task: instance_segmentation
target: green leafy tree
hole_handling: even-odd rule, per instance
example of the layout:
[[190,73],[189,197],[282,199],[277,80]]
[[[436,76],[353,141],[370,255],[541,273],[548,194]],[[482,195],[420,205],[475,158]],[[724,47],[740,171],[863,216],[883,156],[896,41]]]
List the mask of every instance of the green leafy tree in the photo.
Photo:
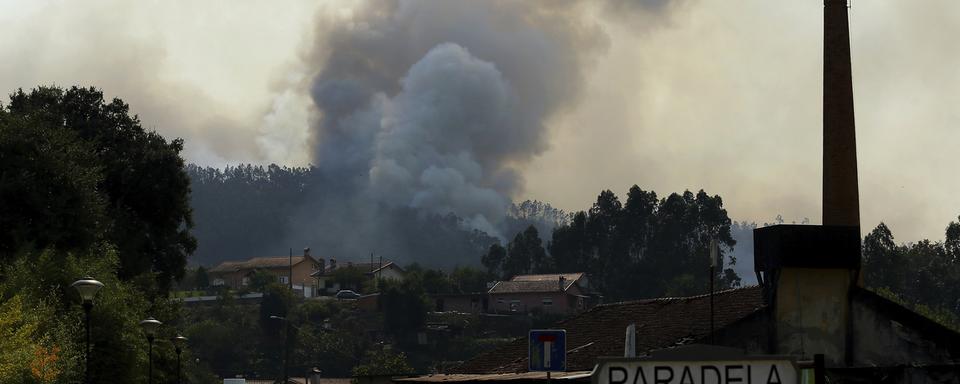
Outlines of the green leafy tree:
[[[78,276],[90,275],[104,283],[104,288],[98,294],[91,315],[91,354],[90,367],[91,381],[95,383],[130,382],[145,382],[147,343],[137,322],[150,315],[167,324],[156,337],[162,341],[173,336],[179,321],[179,307],[174,303],[164,300],[153,302],[133,283],[120,280],[117,276],[118,257],[109,246],[93,248],[83,255],[50,250],[25,252],[17,255],[14,262],[4,266],[5,278],[0,284],[0,303],[16,295],[20,297],[25,308],[40,318],[32,337],[36,344],[43,347],[46,358],[56,354],[54,367],[60,372],[53,382],[72,382],[82,379],[83,316],[77,295],[69,286]],[[172,347],[167,343],[155,343],[155,373],[157,381],[164,382],[173,379],[168,374],[174,371],[175,362]]]
[[573,215],[569,225],[565,225],[559,226],[554,229],[550,243],[548,245],[549,252],[558,271],[563,272],[587,272],[591,261],[589,258],[592,252],[592,248],[587,239],[586,226],[587,216],[585,211],[579,211]]
[[474,293],[486,291],[487,282],[491,281],[494,277],[490,274],[479,269],[467,266],[468,267],[458,267],[453,270],[450,275],[450,279],[455,288],[456,292],[463,293]]
[[658,199],[656,193],[633,186],[629,191],[626,204],[622,204],[617,196],[610,190],[602,191],[589,210],[575,213],[567,224],[554,228],[548,248],[550,264],[548,268],[533,268],[537,270],[551,269],[561,272],[585,272],[591,276],[591,285],[606,297],[614,300],[659,296],[669,292],[682,295],[702,293],[706,290],[710,272],[709,247],[712,239],[718,239],[724,263],[715,272],[715,279],[720,288],[739,286],[740,279],[731,267],[737,263],[731,252],[735,243],[730,231],[731,222],[719,196],[710,196],[702,190],[695,194],[689,191]]
[[945,241],[922,240],[914,243],[896,245],[892,231],[882,222],[863,239],[863,261],[862,270],[866,286],[886,296],[895,297],[895,301],[913,303],[912,307],[931,318],[949,324],[955,324],[960,311],[960,263],[955,250],[960,233],[960,223],[950,222],[945,230]]
[[55,248],[65,251],[83,250],[94,245],[105,230],[105,198],[98,193],[98,186],[104,179],[92,146],[80,140],[76,132],[59,128],[38,117],[15,115],[0,107],[0,198],[0,258],[0,262],[10,262],[17,251],[26,248],[36,249]]
[[263,292],[263,297],[260,304],[259,315],[260,326],[266,336],[282,336],[283,322],[277,319],[271,318],[273,316],[282,317],[286,317],[293,299],[292,295],[287,286],[274,283],[266,286]]
[[412,341],[416,331],[420,330],[425,323],[428,306],[422,283],[419,279],[409,277],[400,282],[388,282],[381,291],[380,298],[384,319],[384,329],[388,334],[392,335],[402,342]]
[[258,292],[264,292],[268,286],[275,284],[279,284],[276,275],[270,273],[264,270],[255,270],[249,277],[249,287],[251,291]]
[[893,289],[901,289],[904,282],[903,270],[904,262],[902,249],[896,245],[893,235],[887,226],[882,222],[863,239],[863,246],[864,265],[863,270],[865,280],[875,287]]
[[353,370],[353,376],[391,376],[408,375],[414,373],[414,371],[407,361],[406,355],[402,352],[394,352],[387,349],[382,351],[369,351],[366,356],[363,364],[356,366]]
[[202,289],[207,289],[210,285],[209,275],[206,268],[204,266],[200,266],[196,269],[195,276],[195,284],[197,288]]
[[504,277],[507,277],[534,272],[541,273],[549,271],[551,267],[548,260],[536,227],[532,225],[522,232],[517,234],[507,247],[507,252],[506,259],[503,264]]
[[[180,138],[169,142],[155,132],[145,130],[137,117],[129,115],[129,106],[119,99],[106,102],[101,91],[94,88],[79,88],[39,87],[28,93],[20,90],[12,94],[3,119],[8,121],[21,119],[18,126],[29,124],[34,128],[53,132],[39,134],[54,142],[75,138],[88,148],[95,161],[92,165],[85,159],[73,163],[86,168],[81,180],[66,189],[85,189],[89,179],[99,174],[96,189],[105,205],[105,219],[90,228],[105,228],[104,238],[116,246],[120,264],[119,273],[121,278],[130,279],[145,273],[154,273],[159,289],[166,292],[173,280],[179,280],[184,275],[187,256],[196,248],[196,241],[189,233],[192,223],[189,201],[189,182],[180,153],[184,145]],[[21,193],[34,194],[41,192],[37,187],[42,185],[41,175],[36,175],[33,183],[25,181]],[[81,197],[84,212],[96,209],[96,201]],[[70,216],[75,209],[48,212],[45,217]],[[74,214],[75,220],[100,220],[99,216]],[[49,170],[59,162],[55,158],[40,165]],[[17,248],[19,244],[6,245],[8,250]],[[34,236],[26,240],[39,240],[43,236]],[[33,222],[28,221],[19,225],[32,226]],[[30,149],[16,154],[29,155]],[[81,228],[78,222],[68,225]]]
[[498,243],[490,244],[489,250],[482,257],[482,263],[487,269],[488,273],[498,277],[503,277],[503,264],[506,258],[506,249]]
[[366,276],[367,271],[365,271],[360,268],[353,266],[341,266],[331,272],[333,281],[339,284],[342,289],[360,289],[365,281],[368,280]]

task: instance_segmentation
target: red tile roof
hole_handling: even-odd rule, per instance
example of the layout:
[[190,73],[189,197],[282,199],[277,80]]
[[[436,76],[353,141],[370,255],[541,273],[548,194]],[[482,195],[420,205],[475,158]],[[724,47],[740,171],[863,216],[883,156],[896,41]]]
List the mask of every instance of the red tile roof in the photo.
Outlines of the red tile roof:
[[517,293],[533,293],[566,291],[576,282],[572,280],[565,280],[563,289],[560,288],[559,280],[539,281],[498,281],[487,293],[494,294]]
[[[260,257],[254,258],[244,261],[226,261],[221,263],[213,268],[211,268],[209,272],[217,273],[238,271],[244,269],[252,269],[261,268],[265,269],[276,268],[287,268],[291,262],[290,256],[281,256],[279,257]],[[292,256],[292,265],[296,265],[305,260],[304,256]]]
[[[567,371],[592,370],[597,357],[608,356],[623,356],[625,328],[632,323],[636,324],[636,343],[638,355],[642,355],[650,351],[688,343],[708,335],[710,330],[709,307],[709,295],[687,297],[652,299],[600,305],[586,312],[557,324],[555,328],[566,330],[568,356]],[[479,355],[454,369],[451,373],[464,373],[483,374],[525,372],[527,368],[527,338],[520,338],[505,346]],[[766,307],[759,287],[745,287],[715,293],[715,326],[719,329]]]
[[584,275],[581,271],[580,273],[544,274],[520,275],[513,276],[510,280],[513,281],[558,281],[561,276],[565,278],[565,280],[570,281],[575,281],[580,279]]

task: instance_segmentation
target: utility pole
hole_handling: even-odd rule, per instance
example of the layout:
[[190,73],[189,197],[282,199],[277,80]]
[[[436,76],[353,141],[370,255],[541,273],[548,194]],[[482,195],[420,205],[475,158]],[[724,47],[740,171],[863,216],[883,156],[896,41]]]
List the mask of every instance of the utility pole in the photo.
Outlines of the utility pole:
[[715,345],[715,339],[714,332],[715,328],[714,323],[714,284],[715,272],[718,256],[718,243],[716,238],[712,238],[710,244],[710,279],[709,277],[710,283],[709,295],[710,301],[710,341],[711,345]]
[[289,316],[292,311],[293,301],[293,291],[292,268],[292,248],[289,249],[288,270],[288,284],[290,291],[290,300],[287,305],[287,309],[284,321],[284,332],[285,332],[283,345],[284,351],[283,380],[283,384],[287,384],[289,381],[288,369],[289,363],[289,357],[290,345],[289,341],[290,337],[290,333]]

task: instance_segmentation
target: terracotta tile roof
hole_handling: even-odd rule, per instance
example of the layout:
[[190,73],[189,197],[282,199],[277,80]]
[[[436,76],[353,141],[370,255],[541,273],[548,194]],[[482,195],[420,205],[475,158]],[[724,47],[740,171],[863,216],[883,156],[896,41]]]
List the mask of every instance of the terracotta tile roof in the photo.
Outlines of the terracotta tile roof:
[[578,280],[585,274],[581,272],[579,273],[548,274],[519,275],[514,276],[509,280],[514,281],[551,281],[555,282],[559,280],[559,277],[564,277],[568,281],[574,281]]
[[[558,323],[555,328],[567,330],[568,371],[591,370],[598,356],[622,356],[625,330],[629,324],[635,323],[637,328],[636,346],[638,355],[643,355],[648,351],[689,343],[708,335],[710,326],[708,294],[689,297],[652,299],[601,305],[579,315]],[[525,337],[517,339],[505,346],[479,355],[454,369],[450,373],[462,373],[483,374],[525,372],[527,368],[527,341]],[[766,307],[760,288],[755,286],[717,292],[714,297],[715,307],[715,326],[719,329]]]
[[494,294],[519,293],[530,293],[553,292],[565,291],[575,284],[575,280],[565,280],[563,290],[560,289],[559,280],[523,281],[498,281],[487,293]]
[[235,261],[225,261],[210,269],[209,272],[214,273],[231,272],[239,270],[243,262]]
[[[282,256],[278,257],[260,257],[254,258],[244,261],[225,261],[209,270],[214,273],[231,272],[246,269],[254,269],[287,268],[291,261],[289,256]],[[304,256],[292,256],[292,264],[296,265],[305,260]]]

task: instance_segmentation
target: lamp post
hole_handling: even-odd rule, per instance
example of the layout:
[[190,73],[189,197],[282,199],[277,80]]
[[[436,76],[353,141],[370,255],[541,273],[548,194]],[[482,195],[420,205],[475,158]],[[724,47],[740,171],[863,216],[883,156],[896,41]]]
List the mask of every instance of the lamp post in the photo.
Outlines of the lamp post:
[[289,380],[288,372],[289,352],[288,344],[289,334],[289,329],[290,325],[286,317],[271,315],[270,318],[271,319],[283,321],[285,334],[283,344],[284,351],[283,358],[283,383],[286,384]]
[[182,384],[181,377],[182,372],[181,365],[181,358],[182,348],[188,339],[183,336],[179,334],[171,339],[175,347],[175,351],[177,355],[177,384]]
[[82,305],[85,315],[85,350],[84,354],[85,360],[85,382],[90,383],[89,370],[90,338],[90,315],[93,305],[93,300],[99,290],[103,287],[102,283],[88,276],[86,276],[72,283],[71,287],[75,288],[79,294],[82,300]]
[[155,336],[157,329],[163,324],[157,320],[152,317],[149,317],[139,323],[147,337],[149,346],[148,353],[149,370],[148,371],[148,383],[152,384],[152,347]]

